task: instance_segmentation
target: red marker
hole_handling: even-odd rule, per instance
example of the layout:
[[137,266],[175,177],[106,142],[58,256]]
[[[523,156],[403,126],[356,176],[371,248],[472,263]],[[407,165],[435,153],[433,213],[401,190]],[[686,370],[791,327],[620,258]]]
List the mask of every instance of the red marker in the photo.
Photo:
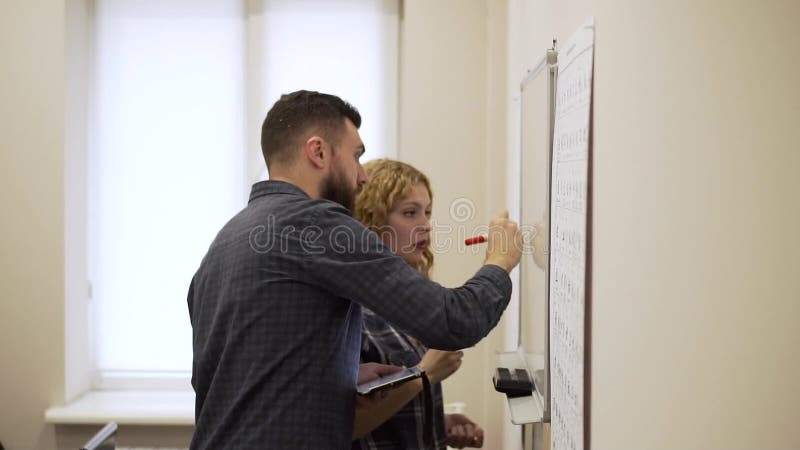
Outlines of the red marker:
[[475,244],[483,243],[487,241],[487,240],[486,236],[481,235],[475,237],[467,238],[465,241],[465,245],[469,246]]

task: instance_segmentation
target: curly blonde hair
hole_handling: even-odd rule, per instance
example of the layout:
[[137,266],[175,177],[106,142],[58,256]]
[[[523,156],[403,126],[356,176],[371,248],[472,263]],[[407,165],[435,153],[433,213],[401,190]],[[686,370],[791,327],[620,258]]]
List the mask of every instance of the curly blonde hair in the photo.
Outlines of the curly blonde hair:
[[[414,186],[421,183],[425,186],[432,201],[433,195],[429,180],[422,172],[410,165],[399,161],[384,158],[370,161],[363,165],[369,180],[356,197],[354,212],[354,217],[374,232],[380,234],[383,228],[387,226],[387,218],[390,211],[401,201],[410,195]],[[426,248],[423,253],[422,262],[415,266],[424,276],[429,278],[434,258],[430,248]]]

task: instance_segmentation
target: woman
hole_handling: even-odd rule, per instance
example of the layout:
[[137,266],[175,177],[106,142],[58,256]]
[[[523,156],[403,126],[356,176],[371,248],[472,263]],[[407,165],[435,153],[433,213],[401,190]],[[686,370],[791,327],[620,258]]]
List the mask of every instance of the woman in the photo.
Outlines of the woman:
[[[463,353],[427,349],[412,337],[404,334],[365,308],[363,321],[361,363],[375,362],[409,367],[417,366],[425,370],[430,383],[427,393],[423,393],[423,382],[419,379],[407,383],[389,392],[385,398],[357,411],[354,449],[444,449],[446,445],[454,447],[481,447],[483,443],[483,430],[462,414],[444,414],[440,382],[458,369]],[[355,217],[380,236],[384,243],[410,265],[428,277],[433,263],[433,255],[430,249],[430,219],[432,204],[432,194],[429,181],[426,176],[410,165],[389,159],[369,161],[364,167],[370,180],[356,198]],[[425,417],[425,394],[433,399],[433,417]],[[429,447],[425,445],[425,426],[431,427],[433,440]]]

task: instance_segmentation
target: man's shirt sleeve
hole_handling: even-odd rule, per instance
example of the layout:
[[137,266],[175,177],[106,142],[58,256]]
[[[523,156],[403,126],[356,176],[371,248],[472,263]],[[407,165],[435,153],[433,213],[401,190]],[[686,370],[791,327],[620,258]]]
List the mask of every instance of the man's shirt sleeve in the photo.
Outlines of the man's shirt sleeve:
[[309,217],[312,228],[301,239],[301,244],[307,246],[304,264],[310,282],[337,295],[359,303],[373,311],[402,331],[420,340],[428,347],[446,350],[455,350],[476,344],[496,325],[509,301],[511,293],[511,284],[508,274],[499,266],[485,265],[461,287],[449,289],[427,279],[388,249],[377,235],[352,218],[344,208],[327,201],[320,201],[312,210]]

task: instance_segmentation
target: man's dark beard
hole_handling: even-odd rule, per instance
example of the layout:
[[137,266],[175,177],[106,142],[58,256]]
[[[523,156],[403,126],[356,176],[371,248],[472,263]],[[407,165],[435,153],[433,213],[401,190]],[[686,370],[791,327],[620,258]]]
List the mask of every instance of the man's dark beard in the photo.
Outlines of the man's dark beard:
[[352,213],[357,192],[349,188],[347,182],[338,170],[334,170],[328,177],[321,182],[320,193],[321,198],[333,201],[340,204],[346,208]]

